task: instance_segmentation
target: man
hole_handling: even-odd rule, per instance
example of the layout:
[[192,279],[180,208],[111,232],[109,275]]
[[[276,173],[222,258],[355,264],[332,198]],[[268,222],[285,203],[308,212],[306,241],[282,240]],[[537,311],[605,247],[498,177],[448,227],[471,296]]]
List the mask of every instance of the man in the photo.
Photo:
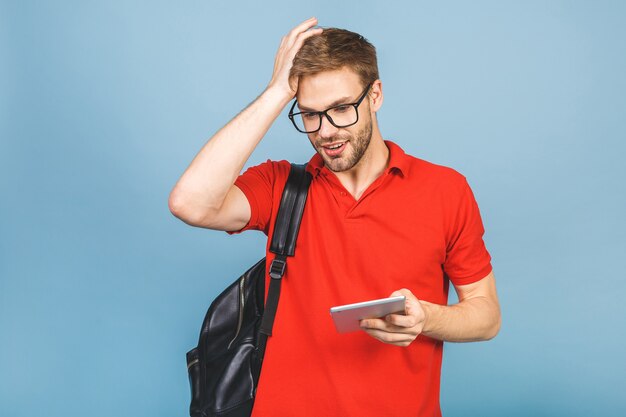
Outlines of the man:
[[[406,155],[399,146],[382,138],[375,114],[384,102],[374,47],[359,35],[344,30],[315,28],[317,20],[313,17],[295,28],[281,40],[270,84],[258,98],[210,139],[182,176],[170,195],[170,209],[176,216],[191,225],[235,233],[249,229],[262,230],[271,238],[279,201],[290,168],[287,161],[269,161],[239,174],[250,155],[283,109],[295,97],[289,116],[295,127],[306,135],[317,152],[307,166],[313,177],[300,230],[295,258],[289,259],[273,334],[268,343],[253,412],[253,416],[440,416],[439,386],[443,341],[474,341],[492,339],[500,328],[500,313],[489,255],[482,241],[483,228],[478,208],[465,178],[455,171]],[[391,296],[406,295],[406,313],[361,321],[362,331],[338,335],[327,310],[332,306]],[[446,306],[450,280],[458,294],[459,304]]]

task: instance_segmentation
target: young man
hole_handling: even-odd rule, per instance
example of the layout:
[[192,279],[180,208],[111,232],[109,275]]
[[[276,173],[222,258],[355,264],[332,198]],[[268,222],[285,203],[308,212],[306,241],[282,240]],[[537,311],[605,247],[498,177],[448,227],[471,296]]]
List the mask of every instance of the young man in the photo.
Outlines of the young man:
[[[262,230],[271,238],[280,198],[289,170],[288,161],[269,161],[239,174],[253,150],[286,105],[295,97],[289,116],[296,129],[306,135],[316,151],[307,168],[313,177],[299,235],[296,256],[288,261],[273,336],[269,339],[253,413],[257,416],[440,416],[439,386],[443,341],[474,341],[492,339],[500,328],[500,313],[489,255],[482,240],[483,228],[478,208],[465,178],[453,170],[406,155],[399,146],[382,138],[375,114],[384,102],[374,47],[360,35],[343,30],[314,28],[317,19],[312,18],[299,25],[283,38],[276,57],[273,76],[264,93],[209,140],[179,180],[171,194],[169,203],[172,213],[190,225],[236,233],[249,229]],[[329,314],[329,307],[384,297],[391,295],[406,295],[406,313],[361,321],[362,331],[338,335]],[[459,304],[446,306],[450,280],[458,294]]]

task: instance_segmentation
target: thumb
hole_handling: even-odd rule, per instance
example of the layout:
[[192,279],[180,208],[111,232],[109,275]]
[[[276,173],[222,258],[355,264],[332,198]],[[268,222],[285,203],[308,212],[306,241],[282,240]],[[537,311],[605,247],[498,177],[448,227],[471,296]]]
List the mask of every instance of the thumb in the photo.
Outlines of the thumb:
[[418,301],[417,297],[408,289],[404,288],[393,292],[389,297],[404,296],[408,299],[406,300],[412,299]]
[[409,290],[405,288],[393,292],[390,297],[402,296],[406,296],[405,307],[405,314],[408,315],[415,311],[416,304],[419,303],[418,298]]

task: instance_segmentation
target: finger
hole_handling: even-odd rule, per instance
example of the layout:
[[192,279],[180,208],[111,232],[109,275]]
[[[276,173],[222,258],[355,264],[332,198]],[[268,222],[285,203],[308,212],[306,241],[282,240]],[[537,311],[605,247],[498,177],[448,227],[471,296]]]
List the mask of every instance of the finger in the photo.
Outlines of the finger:
[[385,317],[385,321],[390,324],[397,327],[406,328],[412,328],[418,324],[418,320],[414,315],[410,315],[390,314]]
[[414,339],[415,341],[415,336],[406,334],[398,333],[390,333],[375,329],[366,329],[365,332],[376,339],[381,341],[385,343],[403,346],[408,346]]
[[309,18],[302,22],[290,31],[290,33],[298,33],[306,31],[308,29],[313,26],[318,22],[317,18],[313,16]]
[[288,33],[287,38],[294,38],[299,34],[303,32],[304,32],[317,24],[317,18],[313,17],[310,18],[304,21],[295,27]]
[[383,329],[386,324],[385,322],[380,319],[362,319],[359,324],[361,328],[366,329]]
[[294,56],[299,50],[302,46],[305,40],[313,36],[319,35],[323,32],[323,28],[316,28],[310,30],[306,32],[304,32],[298,35],[291,48],[292,48],[292,52]]
[[378,330],[386,332],[391,332],[395,333],[406,332],[406,328],[402,327],[389,323],[382,319],[365,319],[360,321],[360,327],[365,330]]
[[[277,55],[275,59],[273,75],[273,80],[277,74],[283,74],[283,78],[287,74],[292,66],[293,60],[307,38],[317,35],[323,32],[323,28],[316,28],[299,34],[293,44],[289,45],[289,40],[285,37],[282,38]],[[288,81],[292,90],[296,89],[298,85],[293,85],[292,81],[290,78]]]
[[292,43],[298,35],[306,31],[311,28],[317,24],[317,18],[313,17],[306,20],[297,26],[292,29],[287,36],[287,40]]
[[419,301],[417,297],[409,290],[405,288],[401,289],[393,292],[390,296],[392,297],[401,296],[405,296],[406,300],[405,303],[405,315],[409,314],[408,313],[410,303],[418,303]]
[[423,307],[421,301],[414,299],[407,302],[406,309],[406,316],[413,316],[416,320],[418,324],[423,324],[426,318],[426,314]]
[[417,299],[417,297],[409,290],[405,288],[402,288],[402,289],[395,291],[389,296],[393,297],[400,296],[404,296],[408,299],[411,298]]

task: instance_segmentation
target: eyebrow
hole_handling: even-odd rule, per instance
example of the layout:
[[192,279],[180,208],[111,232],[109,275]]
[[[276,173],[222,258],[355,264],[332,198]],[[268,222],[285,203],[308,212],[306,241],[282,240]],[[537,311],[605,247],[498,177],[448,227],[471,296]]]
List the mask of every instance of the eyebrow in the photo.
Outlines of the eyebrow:
[[[351,97],[347,96],[338,99],[331,103],[327,108],[329,108],[342,104],[348,104],[347,100],[351,99],[349,98]],[[304,106],[303,105],[302,107],[300,102],[298,102],[298,107],[301,111],[308,112],[315,112],[318,111]]]

